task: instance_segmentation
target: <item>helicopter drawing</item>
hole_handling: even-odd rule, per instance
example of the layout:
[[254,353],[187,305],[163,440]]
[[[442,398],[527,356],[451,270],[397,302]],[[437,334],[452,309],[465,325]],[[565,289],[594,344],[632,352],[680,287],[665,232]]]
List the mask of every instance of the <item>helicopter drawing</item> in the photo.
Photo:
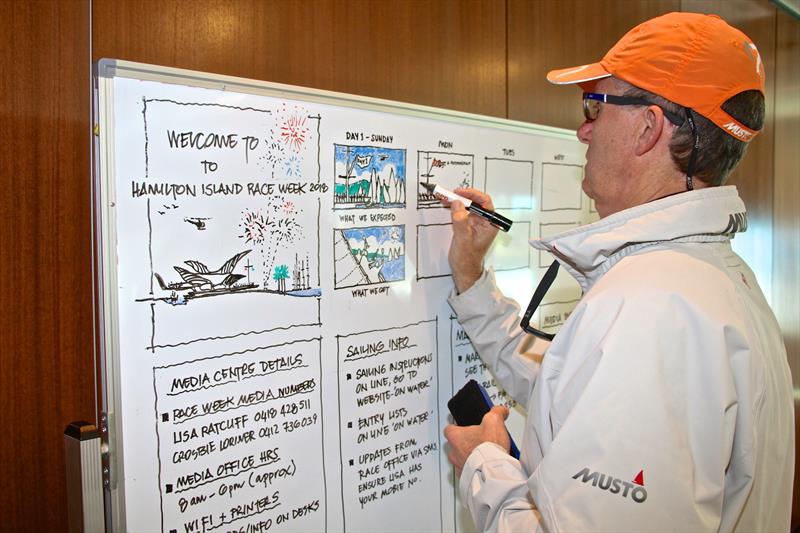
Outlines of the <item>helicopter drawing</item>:
[[206,229],[206,220],[209,220],[209,218],[187,217],[183,220],[195,226],[197,230],[201,231]]

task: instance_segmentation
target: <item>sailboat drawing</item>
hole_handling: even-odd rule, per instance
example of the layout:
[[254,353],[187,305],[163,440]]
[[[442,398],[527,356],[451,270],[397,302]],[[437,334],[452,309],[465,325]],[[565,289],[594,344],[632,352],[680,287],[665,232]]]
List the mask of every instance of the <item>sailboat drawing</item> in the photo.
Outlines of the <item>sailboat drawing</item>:
[[367,146],[355,146],[334,144],[336,180],[333,188],[335,208],[387,208],[404,207],[406,203],[406,150]]

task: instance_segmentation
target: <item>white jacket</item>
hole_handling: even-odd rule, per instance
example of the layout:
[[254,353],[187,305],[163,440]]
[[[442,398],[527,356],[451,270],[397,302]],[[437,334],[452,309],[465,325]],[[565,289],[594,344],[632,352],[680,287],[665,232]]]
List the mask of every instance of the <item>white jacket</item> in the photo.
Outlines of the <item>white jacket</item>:
[[730,249],[730,235],[746,228],[745,208],[733,186],[682,193],[627,210],[531,245],[552,252],[583,288],[584,295],[539,363],[524,351],[530,340],[519,328],[518,305],[498,292],[491,271],[466,292],[449,299],[473,344],[502,386],[528,410],[519,462],[492,443],[483,443],[468,457],[458,488],[479,529],[490,531],[788,531],[794,468],[794,422],[792,384],[784,344],[776,321],[749,267]]

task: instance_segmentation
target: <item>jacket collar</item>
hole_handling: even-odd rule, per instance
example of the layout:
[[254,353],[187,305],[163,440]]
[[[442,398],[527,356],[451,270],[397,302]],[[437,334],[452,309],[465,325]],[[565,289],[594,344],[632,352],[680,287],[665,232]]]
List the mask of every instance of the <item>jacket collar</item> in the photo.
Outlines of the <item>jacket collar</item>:
[[734,185],[700,189],[666,197],[616,213],[593,223],[570,230],[542,240],[530,240],[531,245],[535,248],[548,251],[576,278],[585,292],[606,272],[624,257],[646,247],[666,241],[693,242],[728,241],[734,233],[744,231],[747,225],[745,207]]

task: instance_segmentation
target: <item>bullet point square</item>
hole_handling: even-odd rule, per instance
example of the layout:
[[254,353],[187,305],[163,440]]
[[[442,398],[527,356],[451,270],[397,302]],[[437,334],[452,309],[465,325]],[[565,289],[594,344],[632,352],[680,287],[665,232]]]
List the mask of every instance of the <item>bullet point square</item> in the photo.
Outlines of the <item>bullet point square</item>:
[[167,413],[163,413],[162,416],[162,422],[168,422],[169,420],[169,414]]
[[166,487],[166,493],[172,493],[173,489],[173,488],[172,484],[167,484]]
[[350,466],[353,466],[354,462],[351,458],[348,463],[349,463]]
[[348,380],[351,380],[352,379],[352,375],[348,373],[346,376],[347,381]]
[[347,425],[348,428],[352,428],[352,422],[348,422]]

